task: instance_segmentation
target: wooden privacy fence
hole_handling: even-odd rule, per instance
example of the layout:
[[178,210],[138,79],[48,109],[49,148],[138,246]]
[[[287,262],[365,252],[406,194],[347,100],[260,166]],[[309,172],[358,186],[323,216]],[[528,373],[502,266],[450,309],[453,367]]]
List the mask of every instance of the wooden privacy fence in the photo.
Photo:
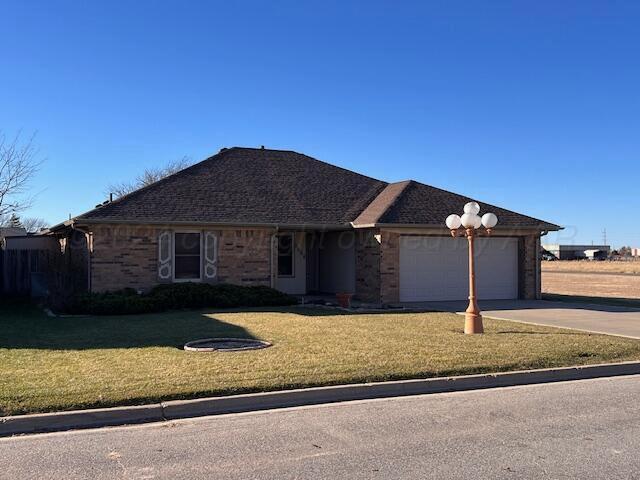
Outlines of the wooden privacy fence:
[[68,251],[64,253],[58,250],[48,249],[9,249],[0,251],[0,292],[7,296],[58,297],[66,297],[87,290],[87,270],[86,257]]
[[38,296],[45,296],[47,291],[47,273],[53,257],[60,254],[49,250],[3,250],[1,254],[2,280],[2,293],[6,295],[14,295],[23,296],[27,295]]

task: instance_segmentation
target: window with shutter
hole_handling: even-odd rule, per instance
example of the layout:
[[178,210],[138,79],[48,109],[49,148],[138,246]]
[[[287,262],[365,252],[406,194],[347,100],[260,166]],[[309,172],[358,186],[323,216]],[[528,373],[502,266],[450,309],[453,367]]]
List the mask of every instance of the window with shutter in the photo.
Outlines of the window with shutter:
[[174,281],[192,281],[201,279],[201,237],[199,232],[175,232],[174,237]]

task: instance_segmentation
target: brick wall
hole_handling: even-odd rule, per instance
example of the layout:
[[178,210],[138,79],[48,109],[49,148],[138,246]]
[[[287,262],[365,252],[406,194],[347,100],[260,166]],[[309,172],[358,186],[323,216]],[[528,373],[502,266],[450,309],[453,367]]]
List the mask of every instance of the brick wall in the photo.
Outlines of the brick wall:
[[380,299],[383,304],[394,303],[399,302],[399,234],[382,230],[381,233],[380,276]]
[[[91,285],[94,292],[120,289],[126,287],[147,290],[159,283],[158,278],[158,237],[161,232],[171,230],[173,227],[101,225],[93,227],[93,251],[91,257]],[[247,229],[233,230],[213,230],[218,236],[217,281],[246,285],[271,285],[270,271],[270,237],[272,232],[262,229]]]
[[356,298],[361,301],[375,303],[380,303],[380,243],[376,237],[377,231],[373,229],[368,230],[358,230],[356,234]]
[[91,255],[91,289],[95,292],[120,289],[127,287],[138,289],[147,290],[157,283],[158,230],[152,227],[110,226],[105,225],[92,228],[93,251]]
[[271,237],[274,233],[266,230],[224,230],[216,232],[218,236],[218,281],[223,282],[244,285],[258,285],[271,286],[271,263],[270,259],[271,249]]
[[357,235],[356,254],[356,296],[358,300],[374,303],[395,303],[399,301],[399,234],[377,229],[359,230]]
[[540,240],[538,235],[528,235],[519,238],[519,297],[522,299],[532,300],[541,298],[540,283],[540,263],[538,257],[538,253]]

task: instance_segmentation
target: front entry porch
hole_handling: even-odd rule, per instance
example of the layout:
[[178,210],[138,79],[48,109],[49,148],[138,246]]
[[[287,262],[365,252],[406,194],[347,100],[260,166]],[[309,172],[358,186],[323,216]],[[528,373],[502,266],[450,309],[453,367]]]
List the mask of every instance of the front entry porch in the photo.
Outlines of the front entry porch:
[[342,231],[307,231],[279,232],[276,241],[277,261],[276,288],[286,293],[297,295],[319,294],[332,296],[338,293],[355,293],[356,273],[356,258],[355,251],[356,237],[355,232],[348,230]]

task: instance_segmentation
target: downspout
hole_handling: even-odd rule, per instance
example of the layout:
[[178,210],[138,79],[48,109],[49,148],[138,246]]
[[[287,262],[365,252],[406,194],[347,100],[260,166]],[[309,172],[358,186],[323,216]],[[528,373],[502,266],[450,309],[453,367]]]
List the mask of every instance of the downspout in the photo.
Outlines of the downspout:
[[540,258],[541,252],[541,237],[547,234],[549,232],[542,230],[536,238],[536,247],[535,245],[536,251],[536,299],[540,300],[542,298],[541,287],[541,256]]

